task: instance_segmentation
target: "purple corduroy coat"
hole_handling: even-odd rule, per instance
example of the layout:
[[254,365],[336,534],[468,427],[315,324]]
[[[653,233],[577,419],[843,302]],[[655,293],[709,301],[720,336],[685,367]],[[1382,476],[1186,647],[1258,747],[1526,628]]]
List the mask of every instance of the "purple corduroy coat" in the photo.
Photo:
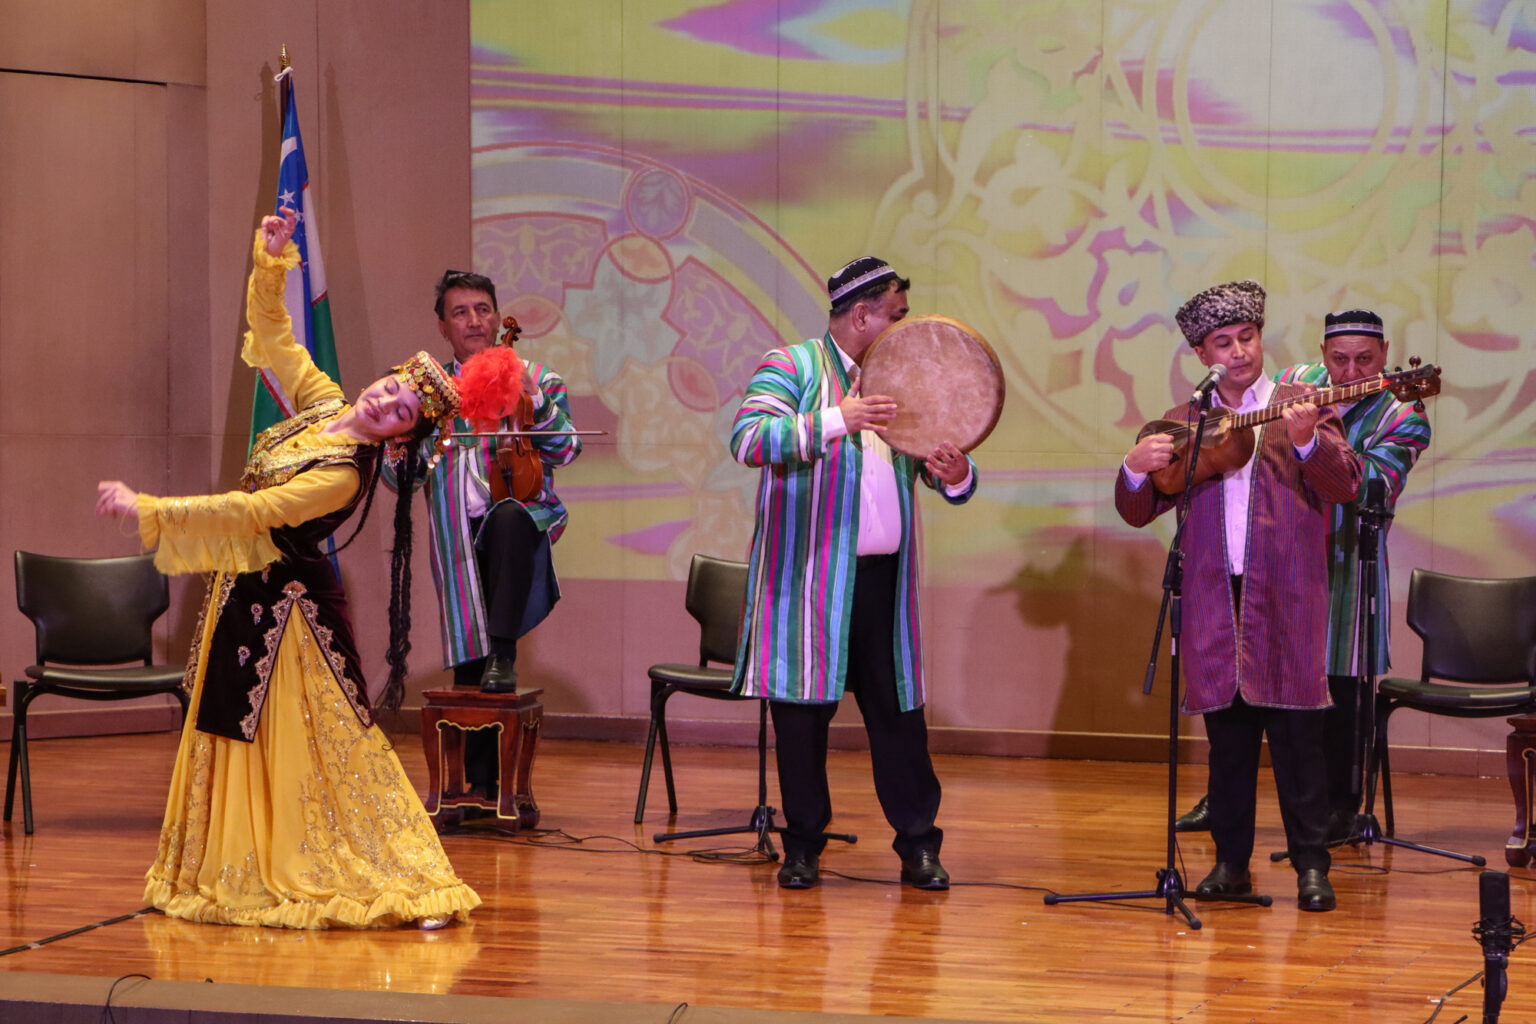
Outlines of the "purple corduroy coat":
[[[1215,476],[1192,489],[1190,516],[1181,544],[1184,556],[1181,668],[1185,686],[1182,708],[1189,715],[1230,707],[1239,692],[1249,705],[1314,710],[1330,706],[1326,672],[1328,597],[1328,539],[1331,505],[1354,499],[1361,479],[1361,461],[1344,438],[1336,409],[1324,408],[1316,429],[1316,444],[1306,460],[1298,459],[1279,418],[1257,428],[1255,458],[1262,460],[1252,475],[1246,557],[1240,608],[1235,608],[1226,557],[1224,476]],[[1139,491],[1130,489],[1123,470],[1117,473],[1115,507],[1126,523],[1139,528],[1175,506],[1175,499],[1157,492],[1149,479]],[[1297,385],[1276,384],[1270,405],[1306,391]],[[1168,411],[1168,419],[1184,418],[1184,406]]]

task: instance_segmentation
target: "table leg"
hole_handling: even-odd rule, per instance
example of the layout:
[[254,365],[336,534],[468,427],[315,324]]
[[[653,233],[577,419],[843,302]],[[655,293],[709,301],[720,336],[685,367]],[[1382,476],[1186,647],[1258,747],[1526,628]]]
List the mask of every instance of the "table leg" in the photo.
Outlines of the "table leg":
[[440,805],[441,789],[441,755],[438,724],[442,719],[442,713],[440,709],[428,706],[422,709],[422,741],[429,772],[428,788],[424,801],[424,808],[430,816],[436,817]]
[[533,828],[538,824],[540,813],[531,789],[531,772],[541,728],[542,716],[542,705],[536,705],[521,710],[519,714],[519,731],[522,737],[520,754],[516,763],[515,782],[517,812],[522,828]]

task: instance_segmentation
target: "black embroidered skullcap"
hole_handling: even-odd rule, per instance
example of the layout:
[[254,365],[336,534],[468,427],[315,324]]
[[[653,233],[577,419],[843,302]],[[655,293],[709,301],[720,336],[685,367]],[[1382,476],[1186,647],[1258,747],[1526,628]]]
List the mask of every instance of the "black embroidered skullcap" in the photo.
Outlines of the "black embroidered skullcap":
[[1324,340],[1339,335],[1365,335],[1384,340],[1384,326],[1381,317],[1369,310],[1353,309],[1326,314],[1323,336]]
[[888,263],[874,256],[864,256],[849,263],[834,274],[827,282],[830,301],[835,307],[839,300],[879,281],[897,277],[896,271]]
[[1176,320],[1189,345],[1197,347],[1211,331],[1234,324],[1251,322],[1262,329],[1264,321],[1265,289],[1253,280],[1241,280],[1218,285],[1201,292],[1186,302],[1176,314]]

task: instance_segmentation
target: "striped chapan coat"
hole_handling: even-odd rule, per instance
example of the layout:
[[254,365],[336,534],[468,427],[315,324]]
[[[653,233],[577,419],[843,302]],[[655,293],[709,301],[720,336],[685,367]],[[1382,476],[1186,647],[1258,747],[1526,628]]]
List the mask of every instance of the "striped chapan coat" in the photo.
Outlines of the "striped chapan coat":
[[[1316,710],[1330,706],[1325,667],[1328,598],[1327,543],[1331,503],[1352,501],[1359,488],[1362,464],[1343,437],[1337,411],[1324,407],[1317,425],[1315,446],[1305,461],[1298,459],[1279,418],[1256,429],[1255,458],[1261,460],[1252,473],[1246,555],[1240,607],[1235,610],[1226,552],[1224,476],[1215,476],[1192,489],[1189,519],[1181,542],[1184,557],[1181,667],[1185,685],[1182,709],[1189,715],[1229,708],[1239,692],[1250,706]],[[1115,506],[1126,523],[1139,528],[1175,506],[1175,498],[1158,493],[1149,479],[1139,491],[1129,489],[1123,469],[1116,474]],[[1298,384],[1275,384],[1270,404],[1305,392]],[[1188,412],[1182,405],[1167,412],[1166,419],[1184,419]]]
[[[475,459],[475,474],[485,480],[494,467],[495,440],[476,447],[455,446],[424,478],[429,513],[431,566],[437,593],[446,668],[487,656],[489,649],[483,593],[470,530],[467,495],[459,465],[464,459]],[[524,504],[538,528],[554,543],[562,533],[569,515],[554,489],[554,469],[571,463],[581,452],[580,436],[540,436],[530,439],[543,464],[544,481],[538,497]],[[542,363],[528,362],[527,367],[546,399],[534,412],[535,430],[571,430],[567,388],[562,378]],[[523,624],[525,633],[549,613],[548,602],[532,601]],[[466,433],[474,428],[460,417],[452,429]],[[386,482],[394,488],[394,478],[386,466]],[[446,366],[455,377],[459,369],[457,362]],[[431,445],[436,435],[423,443]]]
[[[851,384],[829,335],[768,353],[751,380],[733,426],[730,448],[737,462],[762,469],[749,570],[747,602],[735,667],[734,690],[749,696],[797,702],[828,703],[842,698],[848,666],[848,641],[856,567],[863,449],[854,437],[846,435],[822,445],[822,416],[840,403]],[[918,590],[917,521],[913,486],[919,477],[953,504],[966,503],[975,491],[978,476],[972,463],[970,488],[962,495],[948,496],[919,460],[892,452],[902,522],[895,634],[892,638],[901,710],[910,710],[924,705]]]
[[[1349,502],[1333,506],[1330,529],[1330,598],[1327,670],[1330,675],[1355,676],[1363,674],[1360,658],[1359,512],[1372,479],[1384,480],[1387,512],[1392,512],[1413,466],[1430,441],[1431,431],[1427,418],[1386,390],[1342,410],[1344,436],[1363,460],[1363,476],[1358,494]],[[1379,537],[1376,571],[1377,611],[1374,669],[1379,675],[1389,668],[1391,608],[1387,538],[1389,519]],[[1302,364],[1284,369],[1276,381],[1304,383],[1322,387],[1332,384],[1325,364]]]

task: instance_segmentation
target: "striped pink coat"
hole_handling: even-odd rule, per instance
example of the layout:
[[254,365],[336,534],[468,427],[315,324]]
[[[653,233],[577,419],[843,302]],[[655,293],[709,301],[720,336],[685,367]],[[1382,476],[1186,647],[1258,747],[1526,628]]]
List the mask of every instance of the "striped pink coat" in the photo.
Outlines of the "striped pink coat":
[[[856,568],[863,449],[848,435],[822,445],[822,416],[843,399],[851,384],[828,336],[769,352],[754,373],[732,427],[731,452],[742,465],[761,468],[745,610],[735,669],[734,690],[748,696],[807,703],[837,702],[843,694],[848,666],[848,642]],[[893,649],[900,709],[907,711],[925,704],[918,596],[918,511],[913,497],[918,479],[953,505],[968,501],[978,485],[974,462],[970,489],[958,496],[945,495],[920,461],[897,453],[893,458],[902,527]]]
[[[1189,520],[1182,541],[1184,559],[1181,667],[1185,685],[1183,711],[1196,714],[1229,707],[1238,693],[1251,705],[1299,709],[1325,708],[1330,704],[1326,674],[1328,599],[1328,534],[1332,504],[1354,499],[1362,474],[1360,459],[1344,438],[1338,414],[1332,407],[1323,409],[1316,431],[1317,444],[1305,461],[1298,459],[1279,419],[1260,427],[1255,458],[1262,460],[1252,475],[1247,549],[1240,608],[1235,610],[1227,567],[1222,476],[1215,477],[1193,488]],[[1117,472],[1116,508],[1126,523],[1140,528],[1174,506],[1174,499],[1157,492],[1149,480],[1138,492],[1130,490],[1123,472]],[[1271,404],[1306,390],[1293,384],[1276,384]],[[1183,418],[1186,410],[1181,406],[1166,413],[1169,419]]]

